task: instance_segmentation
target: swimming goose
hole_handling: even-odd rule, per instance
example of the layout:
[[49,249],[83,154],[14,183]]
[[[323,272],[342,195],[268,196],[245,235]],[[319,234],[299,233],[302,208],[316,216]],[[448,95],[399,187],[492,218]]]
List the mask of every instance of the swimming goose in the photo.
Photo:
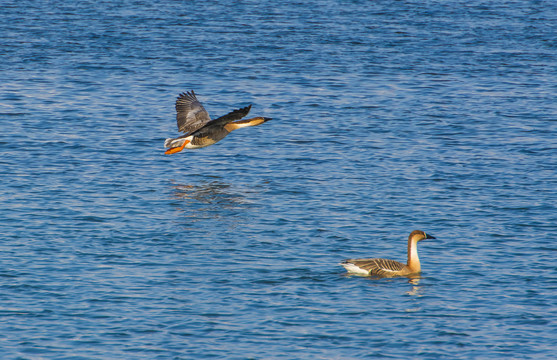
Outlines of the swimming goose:
[[408,260],[407,265],[393,260],[376,258],[368,259],[348,259],[340,263],[348,272],[359,275],[383,277],[393,277],[419,273],[421,269],[420,263],[417,250],[417,243],[422,240],[427,239],[434,239],[436,238],[419,230],[415,230],[408,236]]
[[173,154],[181,151],[185,148],[192,149],[204,147],[214,144],[224,138],[232,131],[240,128],[259,125],[271,119],[266,117],[256,117],[244,120],[240,120],[248,114],[251,108],[251,105],[233,111],[216,119],[212,120],[202,104],[197,100],[196,95],[193,91],[180,94],[177,99],[175,105],[177,113],[176,118],[179,131],[185,134],[176,138],[169,138],[165,140],[164,146],[168,148],[164,154]]

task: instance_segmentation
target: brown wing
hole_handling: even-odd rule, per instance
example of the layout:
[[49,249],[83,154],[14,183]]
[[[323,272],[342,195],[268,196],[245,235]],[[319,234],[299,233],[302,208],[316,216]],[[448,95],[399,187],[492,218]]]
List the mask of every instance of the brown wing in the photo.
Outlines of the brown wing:
[[178,130],[187,134],[192,132],[204,126],[211,120],[209,114],[197,99],[193,89],[192,91],[180,94],[177,99],[175,105],[177,113],[176,117],[177,121]]
[[251,108],[251,104],[249,106],[242,108],[234,110],[231,112],[214,120],[209,124],[214,125],[221,125],[223,126],[233,121],[242,119],[244,117],[248,114]]
[[371,259],[352,259],[344,261],[355,265],[360,268],[370,272],[370,275],[381,276],[392,276],[397,275],[397,273],[403,270],[407,266],[404,264],[393,260],[375,258]]

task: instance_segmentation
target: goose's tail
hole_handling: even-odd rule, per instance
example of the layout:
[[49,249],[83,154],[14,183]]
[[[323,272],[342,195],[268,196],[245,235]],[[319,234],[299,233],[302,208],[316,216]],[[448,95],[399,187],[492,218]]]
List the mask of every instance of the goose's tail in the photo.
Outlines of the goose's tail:
[[191,141],[191,139],[185,138],[167,138],[164,143],[164,147],[168,148],[170,148],[165,151],[165,154],[173,154],[182,151],[187,144]]

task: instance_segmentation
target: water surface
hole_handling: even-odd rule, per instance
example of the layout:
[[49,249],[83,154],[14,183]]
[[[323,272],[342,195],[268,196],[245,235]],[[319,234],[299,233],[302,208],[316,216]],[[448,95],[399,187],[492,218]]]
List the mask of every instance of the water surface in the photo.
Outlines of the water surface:
[[[457,359],[485,358],[554,359],[557,305],[556,248],[557,85],[557,6],[545,1],[378,1],[242,2],[224,1],[199,3],[162,1],[78,2],[8,1],[1,14],[0,111],[0,219],[0,330],[3,359],[340,359],[382,358]],[[252,114],[274,118],[262,126],[239,130],[212,147],[164,156],[163,139],[177,135],[173,102],[178,93],[193,89],[213,117],[252,103]],[[355,257],[385,257],[404,261],[408,233],[419,228],[438,238],[420,243],[422,278],[412,282],[405,278],[375,280],[344,275],[340,260]]]

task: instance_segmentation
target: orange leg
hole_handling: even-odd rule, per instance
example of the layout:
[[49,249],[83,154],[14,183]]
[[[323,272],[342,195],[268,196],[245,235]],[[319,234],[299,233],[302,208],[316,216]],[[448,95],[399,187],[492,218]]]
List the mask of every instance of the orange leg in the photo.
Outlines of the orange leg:
[[186,140],[181,146],[168,149],[169,150],[165,151],[165,154],[173,154],[182,151],[186,145],[191,141],[187,140]]

